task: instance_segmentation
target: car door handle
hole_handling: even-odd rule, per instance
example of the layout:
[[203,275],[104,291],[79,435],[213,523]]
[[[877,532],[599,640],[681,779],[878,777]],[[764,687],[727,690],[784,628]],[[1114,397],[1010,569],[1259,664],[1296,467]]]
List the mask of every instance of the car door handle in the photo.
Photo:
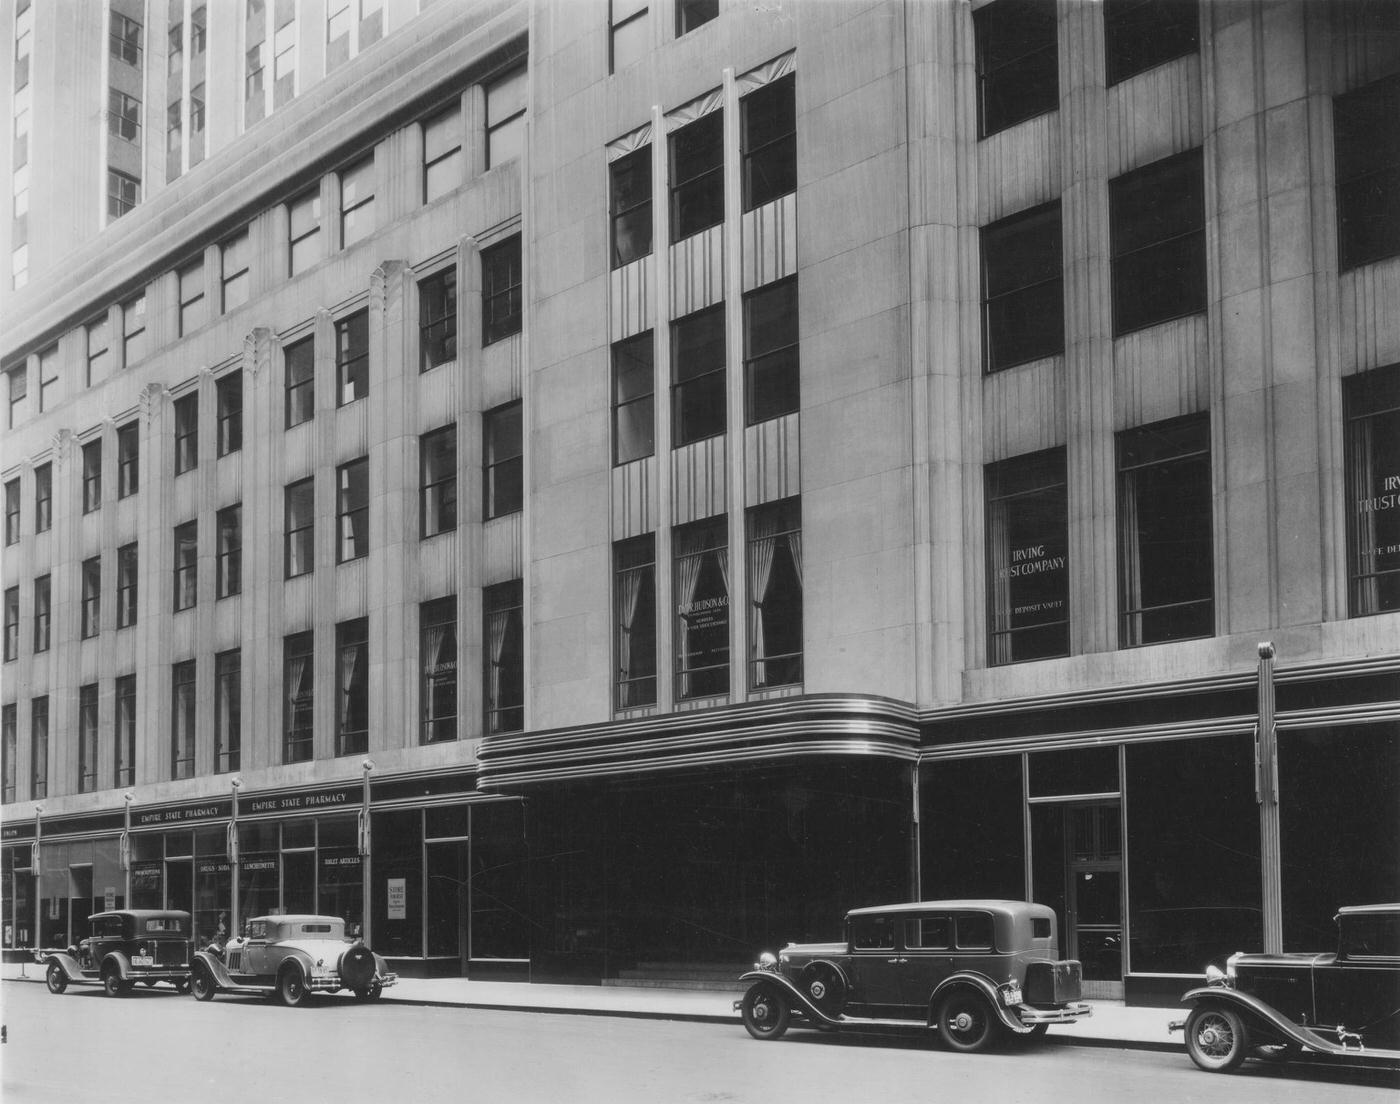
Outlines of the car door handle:
[[894,958],[885,959],[888,964],[901,964],[907,961],[906,959],[898,957]]

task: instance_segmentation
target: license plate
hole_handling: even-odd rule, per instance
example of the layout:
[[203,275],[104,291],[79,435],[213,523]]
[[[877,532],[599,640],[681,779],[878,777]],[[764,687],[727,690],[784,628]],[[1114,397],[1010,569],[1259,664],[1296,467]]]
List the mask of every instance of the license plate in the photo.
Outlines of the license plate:
[[1010,1006],[1022,1003],[1022,991],[1018,986],[1013,988],[1003,989],[1002,994],[1005,1005]]
[[133,966],[146,967],[153,967],[155,963],[153,956],[133,956],[131,962]]

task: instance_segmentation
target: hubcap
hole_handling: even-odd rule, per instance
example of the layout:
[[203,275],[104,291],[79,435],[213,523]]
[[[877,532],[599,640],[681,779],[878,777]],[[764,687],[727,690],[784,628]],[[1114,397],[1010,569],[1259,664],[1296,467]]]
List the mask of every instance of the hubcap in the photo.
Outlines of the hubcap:
[[972,1029],[974,1022],[973,1018],[970,1013],[964,1011],[959,1013],[952,1018],[952,1027],[957,1031],[962,1032],[966,1032]]
[[769,1015],[769,1008],[766,1001],[759,1001],[754,1004],[752,1012],[754,1019],[759,1022],[765,1021]]

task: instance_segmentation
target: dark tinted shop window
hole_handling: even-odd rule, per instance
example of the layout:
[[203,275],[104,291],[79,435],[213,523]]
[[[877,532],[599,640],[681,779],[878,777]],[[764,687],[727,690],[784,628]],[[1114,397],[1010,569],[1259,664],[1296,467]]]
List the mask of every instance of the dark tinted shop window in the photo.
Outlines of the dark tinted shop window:
[[614,544],[614,586],[617,678],[616,687],[616,708],[622,710],[656,703],[655,537],[653,533]]
[[795,76],[788,74],[745,96],[741,102],[741,136],[744,210],[748,211],[796,190]]
[[679,241],[723,221],[724,215],[723,164],[723,116],[721,111],[714,111],[676,131],[670,136],[671,177],[670,200],[671,241]]
[[1214,634],[1212,504],[1208,416],[1202,414],[1118,434],[1119,588],[1121,645],[1131,646]]
[[1029,758],[1028,792],[1031,797],[1065,797],[1079,795],[1117,794],[1120,789],[1117,747],[1110,746],[1059,751],[1033,752]]
[[613,267],[620,267],[652,252],[652,195],[651,146],[647,145],[612,162],[610,166]]
[[973,12],[977,57],[980,135],[986,137],[1022,121],[1059,108],[1056,12],[1055,0],[998,0]]
[[726,424],[725,367],[725,325],[722,305],[717,305],[674,322],[672,326],[673,418],[673,446],[678,447],[725,432]]
[[422,882],[423,848],[422,811],[416,810],[374,813],[372,819],[373,847],[373,887],[371,905],[374,950],[382,955],[415,957],[423,955],[423,886]]
[[1400,113],[1400,74],[1335,98],[1334,113],[1339,268],[1345,270],[1400,253]]
[[800,404],[800,372],[797,280],[793,278],[759,289],[744,298],[745,346],[745,392],[748,424],[754,424],[797,411]]
[[984,360],[988,373],[1064,352],[1063,276],[1060,203],[1056,201],[999,221],[982,229]]
[[922,847],[922,888],[925,899],[995,898],[1022,899],[1026,896],[1021,756],[1013,755],[927,763],[920,770],[920,821],[924,840],[938,843]]
[[1400,609],[1400,366],[1391,366],[1344,380],[1346,419],[1346,503],[1348,520],[1349,614],[1354,617]]
[[[1252,740],[1245,735],[1218,738],[1132,745],[1126,747],[1126,800],[1128,823],[1129,928],[1131,969],[1135,973],[1152,972],[1200,974],[1205,965],[1240,949],[1259,949],[1262,938],[1259,819],[1255,798]],[[1338,837],[1329,832],[1333,849]]]
[[520,920],[528,914],[528,865],[523,802],[493,803],[473,806],[470,815],[471,853],[471,888],[470,958],[475,959],[522,959],[530,956],[530,928]]
[[1394,722],[1345,728],[1280,732],[1278,757],[1284,951],[1325,951],[1336,947],[1337,930],[1333,920],[1339,906],[1400,901],[1400,835],[1394,828],[1400,821],[1400,725]]
[[1104,0],[1104,25],[1107,83],[1111,85],[1171,60],[1198,51],[1199,19],[1198,0]]
[[1196,150],[1156,162],[1109,182],[1114,331],[1116,336],[1206,309],[1205,223],[1201,150]]
[[1054,449],[989,465],[986,470],[988,623],[989,663],[994,665],[1065,655],[1069,651],[1067,505],[1064,449]]
[[729,684],[729,571],[726,520],[721,517],[676,528],[673,535],[676,670],[676,698],[683,699],[728,694]]

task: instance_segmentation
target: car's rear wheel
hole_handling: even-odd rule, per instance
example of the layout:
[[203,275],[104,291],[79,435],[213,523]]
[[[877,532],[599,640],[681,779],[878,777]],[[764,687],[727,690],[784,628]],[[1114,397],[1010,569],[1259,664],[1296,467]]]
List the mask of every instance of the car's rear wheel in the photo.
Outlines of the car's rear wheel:
[[59,964],[55,962],[49,965],[46,972],[46,982],[48,990],[55,995],[60,995],[65,992],[68,985],[67,975]]
[[1185,1032],[1188,1054],[1198,1067],[1209,1072],[1226,1072],[1236,1069],[1243,1061],[1249,1050],[1248,1031],[1241,1017],[1233,1009],[1220,1005],[1197,1006],[1188,1017]]
[[741,1003],[741,1018],[748,1033],[755,1039],[766,1041],[779,1039],[785,1032],[789,1023],[790,1013],[786,999],[775,985],[758,983],[749,988]]
[[289,966],[283,970],[278,977],[277,990],[277,995],[283,1005],[290,1007],[295,1007],[301,1004],[306,997],[307,989],[304,979],[300,970],[294,966]]
[[102,978],[103,987],[107,996],[112,997],[120,996],[125,993],[127,986],[116,968],[110,967],[103,971]]
[[800,984],[819,1010],[831,1016],[838,1014],[845,1003],[846,993],[845,981],[837,969],[829,963],[819,962],[808,965],[802,973]]
[[992,1011],[984,997],[970,990],[958,989],[948,994],[939,1005],[937,1024],[941,1041],[950,1048],[961,1052],[970,1053],[985,1049],[995,1039],[997,1031]]
[[189,984],[196,1001],[206,1002],[212,1000],[215,993],[215,987],[213,979],[208,968],[201,964],[193,969]]

